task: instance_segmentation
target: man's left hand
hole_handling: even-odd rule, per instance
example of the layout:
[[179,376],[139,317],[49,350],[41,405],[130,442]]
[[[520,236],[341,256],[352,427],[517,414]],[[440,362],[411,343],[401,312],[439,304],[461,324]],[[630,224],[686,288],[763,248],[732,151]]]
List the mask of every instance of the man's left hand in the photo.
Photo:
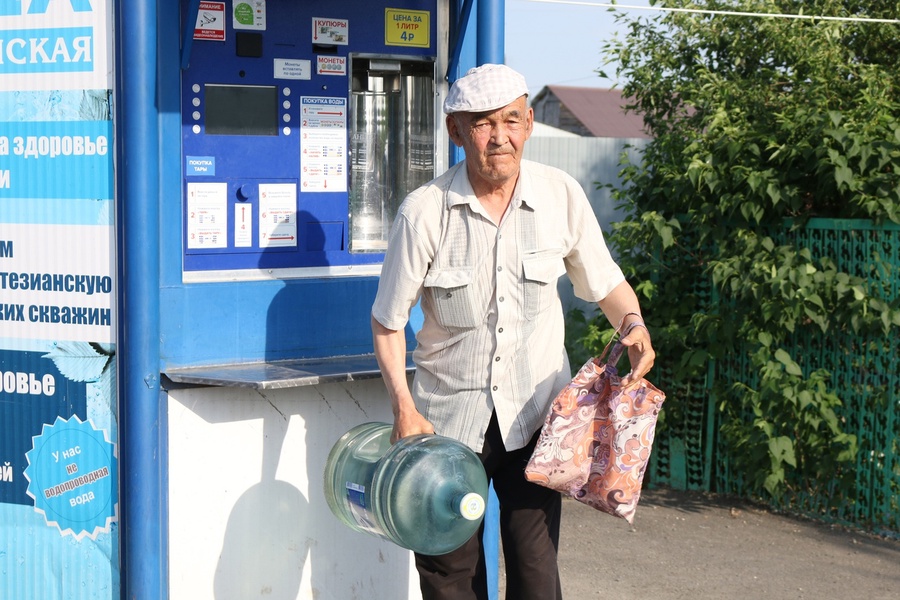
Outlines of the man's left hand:
[[640,381],[651,369],[655,361],[655,354],[647,328],[642,324],[633,326],[627,335],[619,341],[627,348],[628,355],[632,370],[621,379],[621,387],[629,387]]

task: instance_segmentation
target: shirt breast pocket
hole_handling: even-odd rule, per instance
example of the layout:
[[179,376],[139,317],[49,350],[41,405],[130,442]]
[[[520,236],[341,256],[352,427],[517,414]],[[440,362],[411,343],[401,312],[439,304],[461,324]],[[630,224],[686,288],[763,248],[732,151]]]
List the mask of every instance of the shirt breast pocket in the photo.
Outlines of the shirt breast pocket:
[[442,326],[450,328],[475,328],[479,322],[477,312],[475,308],[475,296],[473,286],[473,269],[435,269],[429,271],[425,277],[424,284],[426,291],[430,296],[436,320]]
[[530,320],[551,306],[557,294],[556,283],[559,277],[565,273],[565,266],[561,252],[557,250],[548,250],[526,255],[523,259],[524,289],[524,313],[526,318]]

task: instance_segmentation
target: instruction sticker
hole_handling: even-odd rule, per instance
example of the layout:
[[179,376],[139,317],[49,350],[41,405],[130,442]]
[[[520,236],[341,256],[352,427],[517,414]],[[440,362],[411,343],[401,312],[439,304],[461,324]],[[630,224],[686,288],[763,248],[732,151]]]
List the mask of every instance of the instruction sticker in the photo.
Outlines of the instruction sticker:
[[285,59],[277,58],[273,60],[274,68],[274,78],[279,79],[309,80],[311,77],[311,61],[304,59]]
[[236,203],[234,206],[234,246],[237,248],[252,246],[253,212],[253,207],[247,203]]
[[313,44],[330,45],[348,45],[349,41],[349,21],[345,19],[319,18],[313,17],[312,22],[313,27],[312,38]]
[[426,11],[421,11],[387,8],[385,12],[385,45],[423,47],[430,47],[430,13]]
[[197,183],[192,182],[187,184],[188,234],[188,248],[194,249],[205,248],[227,248],[227,184],[223,182]]
[[347,58],[339,56],[317,56],[317,74],[322,75],[347,75]]
[[347,98],[315,97],[301,97],[301,192],[347,192],[347,174],[346,170],[347,152]]
[[259,248],[297,246],[297,192],[295,183],[283,184],[271,184],[259,184]]

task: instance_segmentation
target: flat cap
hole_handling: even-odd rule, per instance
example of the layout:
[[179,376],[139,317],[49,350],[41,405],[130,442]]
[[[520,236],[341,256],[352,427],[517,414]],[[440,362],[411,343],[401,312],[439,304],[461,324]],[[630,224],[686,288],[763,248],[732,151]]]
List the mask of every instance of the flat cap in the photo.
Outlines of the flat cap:
[[524,76],[504,64],[486,64],[471,69],[461,78],[453,83],[443,105],[444,114],[460,112],[488,112],[504,107],[524,95],[529,94]]

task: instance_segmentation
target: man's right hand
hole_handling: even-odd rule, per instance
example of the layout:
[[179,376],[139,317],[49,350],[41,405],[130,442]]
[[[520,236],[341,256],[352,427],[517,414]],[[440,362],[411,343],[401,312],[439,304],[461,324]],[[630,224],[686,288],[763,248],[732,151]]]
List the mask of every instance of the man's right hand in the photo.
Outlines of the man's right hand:
[[392,444],[404,437],[419,434],[434,434],[434,426],[417,411],[409,388],[406,367],[406,343],[404,331],[388,329],[373,317],[371,321],[375,354],[391,401],[394,423],[391,438]]
[[395,416],[393,428],[390,440],[392,444],[397,442],[401,438],[419,434],[431,434],[435,433],[432,423],[426,419],[416,410],[405,411]]

